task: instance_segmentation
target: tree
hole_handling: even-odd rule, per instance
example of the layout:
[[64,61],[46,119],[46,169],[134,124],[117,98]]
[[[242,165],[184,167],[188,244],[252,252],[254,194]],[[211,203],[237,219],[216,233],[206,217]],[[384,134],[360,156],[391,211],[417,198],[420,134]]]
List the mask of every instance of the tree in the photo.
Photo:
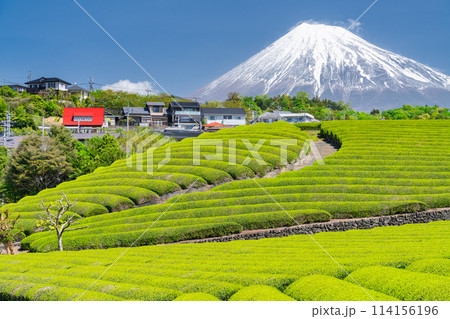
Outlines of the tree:
[[11,218],[10,212],[7,210],[3,211],[0,211],[0,241],[5,247],[7,254],[14,255],[14,250],[13,243],[19,235],[23,235],[22,230],[15,227],[18,219],[20,218],[20,214],[15,217],[16,218]]
[[57,143],[59,147],[65,155],[68,162],[72,163],[77,154],[76,145],[79,142],[73,138],[71,132],[67,128],[62,125],[52,125],[49,132],[49,137],[53,138]]
[[380,111],[378,109],[374,109],[369,113],[373,116],[375,116],[380,114]]
[[63,182],[69,179],[72,169],[65,156],[54,140],[49,137],[41,137],[34,134],[23,139],[12,155],[7,165],[5,172],[5,186],[11,198],[17,200],[27,195],[33,195],[44,189],[54,187]]
[[58,250],[63,252],[62,237],[65,231],[73,231],[86,228],[89,226],[80,227],[76,228],[68,228],[71,226],[79,222],[82,218],[78,215],[74,213],[65,215],[67,214],[71,207],[75,206],[76,200],[71,203],[63,192],[63,197],[59,200],[56,201],[58,206],[56,210],[51,209],[53,205],[52,203],[45,205],[42,200],[40,206],[44,211],[46,216],[40,218],[37,222],[38,227],[44,230],[55,230],[58,240]]
[[229,92],[227,95],[227,101],[238,102],[240,102],[242,100],[242,96],[239,93],[235,92]]
[[101,137],[93,137],[84,144],[77,142],[75,146],[77,154],[71,163],[74,170],[72,177],[77,177],[92,172],[97,168],[103,166],[109,166],[115,161],[124,157],[124,153],[117,139],[108,134]]

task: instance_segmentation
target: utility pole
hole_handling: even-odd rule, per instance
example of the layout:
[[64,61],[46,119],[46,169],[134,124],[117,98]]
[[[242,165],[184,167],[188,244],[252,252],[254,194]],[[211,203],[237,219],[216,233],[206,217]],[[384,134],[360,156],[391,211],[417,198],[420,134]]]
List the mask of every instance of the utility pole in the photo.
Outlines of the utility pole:
[[130,112],[129,108],[129,104],[128,102],[126,110],[127,118],[127,135],[128,137],[129,129],[129,110]]
[[90,87],[90,88],[91,93],[94,89],[94,81],[93,77],[90,77],[89,83]]

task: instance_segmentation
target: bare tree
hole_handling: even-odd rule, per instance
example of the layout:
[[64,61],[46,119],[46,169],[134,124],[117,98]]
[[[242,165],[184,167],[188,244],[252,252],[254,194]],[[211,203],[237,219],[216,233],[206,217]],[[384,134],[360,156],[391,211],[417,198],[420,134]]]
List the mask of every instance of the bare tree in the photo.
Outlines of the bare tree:
[[40,206],[47,215],[44,217],[40,217],[37,224],[41,228],[49,230],[55,230],[58,238],[58,247],[59,251],[63,251],[62,236],[65,231],[72,231],[87,228],[88,226],[81,227],[75,228],[68,228],[75,224],[83,218],[74,213],[70,214],[65,214],[76,204],[76,200],[71,203],[63,192],[63,196],[61,199],[56,201],[58,206],[56,210],[51,209],[53,205],[51,203],[46,206],[42,200]]
[[11,213],[7,210],[0,212],[0,241],[5,247],[7,254],[14,255],[14,251],[13,242],[19,235],[23,235],[22,230],[15,227],[18,219],[20,218],[20,213],[16,218],[11,218]]

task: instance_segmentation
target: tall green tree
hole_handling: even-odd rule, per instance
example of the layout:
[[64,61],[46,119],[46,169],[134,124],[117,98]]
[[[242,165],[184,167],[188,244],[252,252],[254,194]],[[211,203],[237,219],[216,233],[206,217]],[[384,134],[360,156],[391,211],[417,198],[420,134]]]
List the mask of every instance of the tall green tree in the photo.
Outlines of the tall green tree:
[[56,141],[49,137],[41,137],[34,134],[23,139],[12,155],[10,160],[7,165],[4,178],[7,191],[12,200],[17,200],[28,195],[33,195],[44,189],[55,187],[60,183],[69,180],[72,169],[63,152],[60,150]]

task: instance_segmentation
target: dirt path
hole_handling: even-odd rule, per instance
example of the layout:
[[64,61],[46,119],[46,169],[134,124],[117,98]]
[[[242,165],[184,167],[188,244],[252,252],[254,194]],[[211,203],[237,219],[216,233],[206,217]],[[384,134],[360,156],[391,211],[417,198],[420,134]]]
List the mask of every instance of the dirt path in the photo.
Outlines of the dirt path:
[[[305,157],[299,159],[295,162],[284,167],[280,169],[273,170],[265,175],[264,178],[272,178],[277,176],[282,173],[289,171],[296,171],[308,166],[311,166],[318,159],[313,155],[313,151]],[[313,142],[321,158],[323,159],[328,156],[333,154],[339,149],[328,143],[323,140]]]

